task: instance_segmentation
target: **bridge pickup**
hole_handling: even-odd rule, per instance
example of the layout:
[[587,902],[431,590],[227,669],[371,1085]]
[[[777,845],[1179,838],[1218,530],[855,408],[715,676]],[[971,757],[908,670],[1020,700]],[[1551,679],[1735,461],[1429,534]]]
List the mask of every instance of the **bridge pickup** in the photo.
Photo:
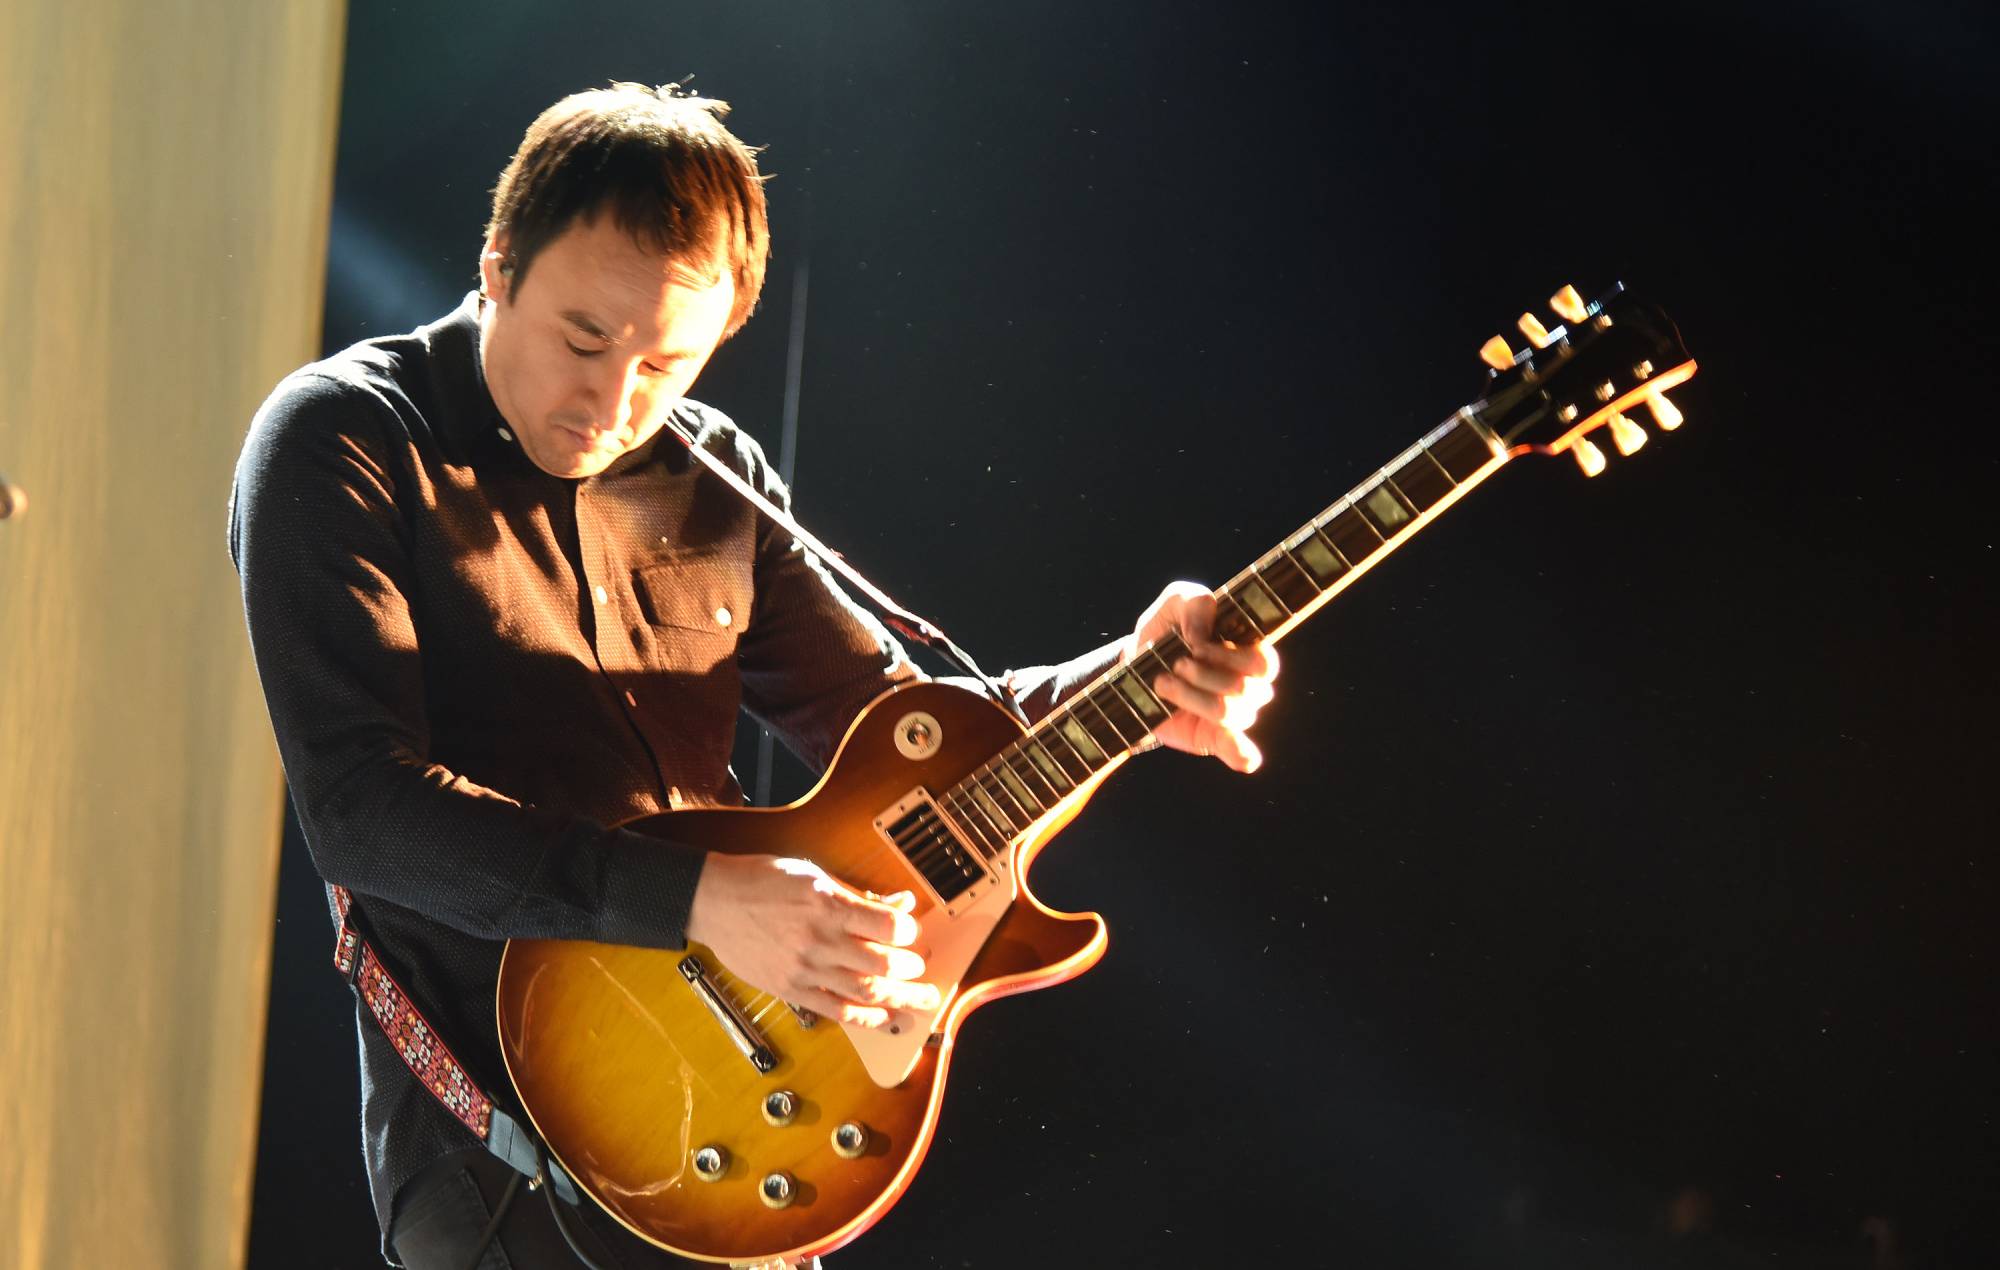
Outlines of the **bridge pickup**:
[[751,1021],[712,979],[705,965],[697,955],[689,954],[678,963],[678,969],[736,1047],[760,1074],[769,1074],[778,1065],[776,1055]]
[[924,787],[918,787],[873,819],[874,830],[897,852],[929,888],[950,916],[970,905],[999,882],[986,857]]

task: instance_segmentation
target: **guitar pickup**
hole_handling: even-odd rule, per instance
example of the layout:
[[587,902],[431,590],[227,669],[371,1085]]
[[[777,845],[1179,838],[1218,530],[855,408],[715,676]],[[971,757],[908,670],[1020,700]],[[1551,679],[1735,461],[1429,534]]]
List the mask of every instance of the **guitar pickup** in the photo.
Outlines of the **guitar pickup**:
[[955,916],[1000,883],[992,864],[926,789],[919,786],[872,820],[877,834],[901,856],[937,899],[947,915]]

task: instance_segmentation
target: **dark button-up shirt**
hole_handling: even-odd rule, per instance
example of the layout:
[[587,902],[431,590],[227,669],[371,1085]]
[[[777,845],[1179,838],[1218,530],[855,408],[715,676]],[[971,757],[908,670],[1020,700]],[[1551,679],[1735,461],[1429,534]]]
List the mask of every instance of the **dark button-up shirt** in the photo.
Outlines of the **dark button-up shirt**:
[[[703,854],[610,826],[681,806],[741,803],[728,763],[739,705],[773,726],[809,764],[824,766],[852,717],[879,692],[919,674],[881,625],[847,598],[813,556],[664,435],[596,477],[570,481],[541,472],[518,447],[487,391],[480,363],[478,300],[471,296],[450,316],[410,334],[364,342],[288,376],[256,415],[237,468],[230,531],[254,654],[301,827],[319,875],[354,892],[382,957],[452,1049],[491,1093],[503,1075],[492,1005],[503,941],[521,936],[680,947]],[[427,1094],[358,1006],[365,1148],[377,1213],[386,1232],[397,1188],[426,1163],[475,1140]],[[783,507],[788,495],[754,442],[714,409],[683,401],[677,415],[703,446]],[[1035,717],[1109,662],[1106,649],[1067,664],[1012,676]]]

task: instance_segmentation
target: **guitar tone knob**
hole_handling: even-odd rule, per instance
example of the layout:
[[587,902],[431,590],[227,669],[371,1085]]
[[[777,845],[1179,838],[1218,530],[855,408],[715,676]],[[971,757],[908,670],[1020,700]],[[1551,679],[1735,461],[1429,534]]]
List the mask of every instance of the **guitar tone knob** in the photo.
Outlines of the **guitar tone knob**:
[[759,1186],[759,1198],[766,1206],[776,1210],[788,1207],[796,1197],[796,1185],[792,1176],[781,1170],[765,1175]]
[[843,1159],[857,1159],[866,1152],[869,1141],[869,1132],[863,1124],[851,1121],[842,1123],[832,1131],[831,1140],[835,1153]]
[[762,1104],[762,1116],[771,1125],[781,1127],[791,1124],[798,1114],[799,1106],[797,1096],[790,1090],[778,1090],[767,1095]]
[[694,1153],[693,1165],[696,1176],[705,1182],[714,1182],[721,1179],[728,1167],[728,1152],[721,1147],[712,1144],[703,1146]]

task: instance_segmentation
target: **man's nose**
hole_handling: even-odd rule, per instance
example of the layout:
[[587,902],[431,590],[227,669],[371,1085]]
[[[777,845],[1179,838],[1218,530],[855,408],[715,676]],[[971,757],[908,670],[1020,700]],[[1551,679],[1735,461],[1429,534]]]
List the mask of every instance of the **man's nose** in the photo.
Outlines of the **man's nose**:
[[644,379],[637,362],[621,364],[614,363],[607,367],[600,380],[593,385],[600,427],[606,430],[616,430],[624,428],[636,412],[637,399],[644,394]]

